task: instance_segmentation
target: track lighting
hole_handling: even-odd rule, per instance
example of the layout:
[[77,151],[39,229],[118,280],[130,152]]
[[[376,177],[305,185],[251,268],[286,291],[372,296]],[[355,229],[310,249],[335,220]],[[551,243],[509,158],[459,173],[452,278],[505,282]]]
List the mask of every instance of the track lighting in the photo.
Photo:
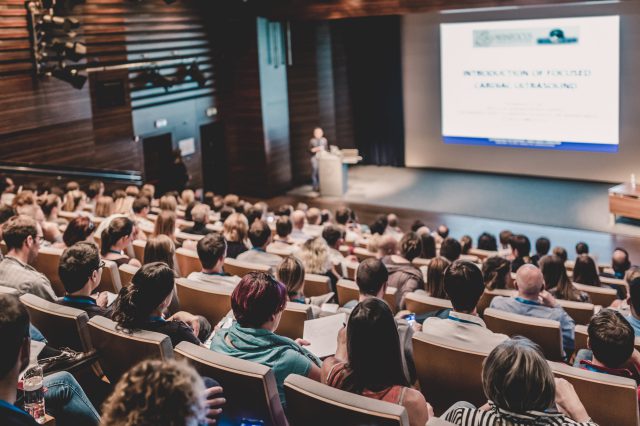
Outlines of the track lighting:
[[86,56],[87,50],[85,45],[79,42],[70,41],[66,41],[58,39],[54,39],[51,43],[51,48],[59,54],[75,62],[78,62]]
[[60,67],[53,69],[52,74],[56,78],[66,82],[70,84],[77,89],[82,89],[87,80],[86,76],[79,74],[78,70],[65,67]]

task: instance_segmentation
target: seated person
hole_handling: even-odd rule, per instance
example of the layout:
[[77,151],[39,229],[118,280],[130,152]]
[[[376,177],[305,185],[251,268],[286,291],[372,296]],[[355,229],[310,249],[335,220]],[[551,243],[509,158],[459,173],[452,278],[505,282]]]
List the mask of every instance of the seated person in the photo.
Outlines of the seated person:
[[[635,335],[632,327],[619,312],[611,309],[604,309],[591,318],[588,327],[588,343],[589,349],[583,349],[579,351],[574,362],[574,366],[592,371],[634,379],[640,385],[640,353],[634,349]],[[637,393],[640,399],[640,387]]]
[[562,334],[562,344],[566,357],[572,353],[574,348],[575,326],[574,320],[568,315],[555,299],[545,288],[543,275],[537,267],[527,264],[518,269],[515,282],[518,292],[517,296],[513,297],[496,296],[493,299],[490,306],[492,308],[523,315],[539,318],[555,320],[560,322]]
[[100,283],[104,263],[100,258],[98,250],[95,244],[87,242],[78,242],[64,251],[59,261],[58,272],[66,292],[65,297],[58,301],[59,304],[83,310],[88,314],[89,318],[98,315],[111,318],[112,308],[108,307],[108,292],[102,292],[94,297],[91,295]]
[[[357,268],[355,280],[359,290],[359,297],[358,301],[351,301],[345,304],[339,311],[350,314],[355,306],[360,302],[373,297],[383,300],[387,289],[389,275],[386,266],[379,259],[369,258],[360,263]],[[414,383],[416,379],[416,375],[415,366],[413,358],[413,349],[412,338],[414,330],[407,320],[400,318],[396,318],[396,325],[402,349],[402,360],[403,370],[409,383]],[[415,326],[417,330],[420,326]]]
[[307,273],[322,275],[329,277],[332,291],[336,293],[336,284],[340,276],[330,258],[329,247],[326,242],[322,237],[313,237],[304,242],[296,256],[301,259]]
[[197,242],[197,253],[203,269],[199,272],[191,272],[187,278],[191,280],[206,283],[221,284],[228,286],[235,287],[241,278],[226,274],[223,270],[224,261],[226,257],[227,245],[226,241],[222,235],[213,231]]
[[492,256],[485,260],[482,265],[482,272],[486,290],[501,290],[514,289],[513,280],[511,276],[511,264],[507,259],[497,256]]
[[516,273],[521,266],[525,264],[531,263],[530,254],[531,246],[530,241],[527,236],[519,234],[520,235],[513,235],[510,239],[509,243],[512,251],[511,255],[513,259],[511,265],[511,272]]
[[397,310],[401,310],[405,308],[405,297],[407,293],[413,292],[418,289],[424,289],[424,283],[421,271],[410,263],[413,259],[420,256],[422,249],[420,236],[413,232],[408,232],[401,240],[399,254],[387,255],[381,259],[387,268],[389,273],[389,277],[388,286],[397,288],[396,297]]
[[419,229],[417,233],[420,236],[422,249],[420,256],[420,258],[425,259],[432,259],[436,257],[436,247],[435,238],[429,233],[428,229],[424,232],[420,232],[420,229],[424,229],[424,227]]
[[276,278],[286,287],[288,300],[295,303],[307,304],[307,300],[304,295],[304,285],[305,269],[301,260],[292,256],[284,258],[277,268],[276,273]]
[[480,350],[490,351],[496,346],[508,338],[506,335],[494,333],[487,328],[484,322],[477,314],[476,306],[485,289],[482,274],[479,268],[471,262],[456,260],[445,271],[443,280],[445,290],[451,301],[453,309],[443,315],[427,318],[423,323],[422,331],[429,335],[449,338],[462,342],[470,343]]
[[291,214],[290,219],[292,223],[293,229],[289,237],[297,244],[302,244],[310,238],[312,237],[304,231],[305,225],[306,214],[300,210],[296,210]]
[[339,250],[340,246],[344,245],[344,229],[336,225],[326,225],[322,232],[322,238],[326,241],[329,248],[329,257],[335,269],[341,276],[345,276],[346,269],[345,262],[345,258]]
[[614,251],[612,255],[612,264],[613,274],[607,273],[600,274],[603,276],[614,278],[623,279],[627,270],[631,269],[631,263],[629,259],[629,255],[627,251],[623,248],[617,247]]
[[271,243],[269,247],[276,249],[280,252],[284,252],[292,254],[298,249],[294,242],[290,237],[292,230],[292,224],[288,216],[280,216],[276,221],[276,234]]
[[70,221],[67,225],[62,237],[62,241],[54,244],[53,247],[64,248],[70,247],[76,243],[82,241],[94,242],[93,236],[96,228],[93,222],[87,216],[79,216]]
[[209,222],[210,208],[207,204],[196,204],[191,211],[191,217],[194,224],[193,226],[182,230],[183,232],[192,234],[201,235],[206,235],[214,231],[206,227]]
[[478,238],[477,249],[489,251],[497,251],[498,249],[497,245],[497,241],[494,235],[487,232],[483,232]]
[[440,249],[440,256],[445,258],[451,262],[452,262],[458,259],[462,253],[462,247],[460,242],[451,237],[447,237],[442,241]]
[[564,379],[554,378],[552,370],[537,345],[525,338],[517,337],[505,341],[492,350],[483,364],[482,379],[484,392],[489,402],[485,406],[477,408],[466,402],[456,403],[440,417],[458,426],[499,426],[503,425],[518,426],[532,425],[567,426],[571,425],[584,426],[598,426],[591,419],[571,384]]
[[436,257],[430,261],[427,271],[427,281],[425,287],[425,291],[429,296],[442,299],[447,299],[448,297],[444,289],[443,279],[444,271],[451,265],[450,261],[443,257]]
[[238,255],[248,250],[248,248],[245,242],[246,241],[249,227],[247,218],[241,213],[231,213],[225,218],[223,217],[224,211],[221,211],[221,220],[223,220],[223,234],[227,243],[227,257],[232,258],[237,258]]
[[640,270],[633,270],[635,271],[630,270],[627,281],[629,286],[629,294],[627,300],[629,308],[629,314],[626,318],[634,330],[635,336],[640,338]]
[[581,254],[576,258],[573,271],[573,282],[586,285],[601,287],[602,285],[600,281],[597,266],[594,260],[587,254]]
[[544,278],[546,288],[552,295],[558,299],[581,302],[591,302],[589,294],[585,292],[576,289],[573,285],[567,274],[565,265],[561,258],[552,254],[551,256],[543,256],[539,261],[539,266]]
[[[29,313],[16,296],[5,294],[0,294],[0,340],[3,346],[0,352],[0,424],[10,426],[37,426],[38,424],[23,408],[22,396],[17,398],[18,394],[23,395],[22,391],[17,391],[20,374],[30,365],[31,346]],[[44,377],[43,387],[48,390],[44,392],[46,412],[55,417],[58,424],[67,425],[98,426],[100,420],[99,415],[73,376],[67,372],[59,372]]]
[[26,216],[14,216],[3,224],[3,237],[8,249],[6,256],[0,262],[0,286],[10,287],[18,291],[20,295],[27,293],[35,295],[49,301],[56,301],[57,297],[48,278],[33,267],[43,241],[42,230],[35,220]]
[[211,325],[202,318],[181,311],[166,319],[164,314],[172,299],[174,286],[174,273],[165,263],[155,262],[142,266],[132,278],[130,285],[121,289],[118,297],[114,303],[112,318],[122,329],[133,331],[138,330],[145,330],[163,333],[170,337],[173,347],[183,341],[187,341],[198,345],[207,339],[211,331]]
[[286,377],[290,374],[298,374],[319,381],[321,376],[320,360],[297,343],[307,343],[299,339],[295,341],[274,333],[278,326],[287,300],[285,286],[266,273],[252,272],[244,276],[233,292],[231,298],[232,309],[236,320],[228,329],[221,329],[215,333],[211,346],[211,350],[231,356],[259,363],[273,369],[281,402],[286,406],[283,384]]
[[500,243],[498,249],[498,255],[508,258],[509,260],[513,260],[513,252],[512,248],[510,244],[511,240],[514,235],[510,230],[504,230],[499,233],[499,241]]
[[133,240],[134,231],[134,225],[132,221],[125,217],[115,217],[104,230],[101,235],[101,258],[113,261],[119,266],[127,263],[133,266],[140,267],[141,265],[137,259],[131,258],[125,253]]
[[552,254],[557,256],[561,258],[563,262],[566,262],[568,259],[568,254],[565,248],[558,246],[557,246],[553,248]]
[[189,426],[206,423],[208,416],[214,417],[220,414],[225,401],[219,395],[224,391],[213,379],[203,378],[188,363],[172,360],[144,360],[132,368],[118,381],[113,392],[103,406],[102,426],[139,425],[158,425]]
[[410,426],[423,426],[433,414],[433,410],[426,401],[422,393],[412,388],[403,371],[399,338],[396,325],[390,308],[384,301],[374,297],[370,297],[359,303],[350,315],[346,329],[341,330],[338,337],[338,347],[335,356],[325,360],[322,370],[322,381],[330,386],[371,398],[404,406],[407,410]]
[[149,219],[148,215],[150,211],[151,204],[149,198],[144,196],[140,196],[133,201],[132,206],[132,210],[134,214],[135,219],[139,226],[145,229],[150,232],[152,232],[155,225],[153,221]]
[[583,254],[589,254],[589,247],[587,243],[580,241],[582,242],[578,242],[575,247],[576,255],[579,256]]
[[535,265],[535,266],[539,266],[538,263],[542,257],[546,256],[550,249],[550,242],[548,238],[544,237],[540,237],[535,241],[536,254],[531,257],[531,263]]
[[283,260],[280,256],[266,252],[266,247],[271,243],[271,230],[266,221],[257,219],[251,224],[249,231],[249,239],[253,247],[249,250],[238,255],[237,259],[242,261],[256,264],[265,265],[275,268]]
[[464,255],[468,255],[470,250],[473,248],[473,240],[471,236],[467,235],[463,235],[460,239],[459,244],[460,242],[461,248],[461,254]]

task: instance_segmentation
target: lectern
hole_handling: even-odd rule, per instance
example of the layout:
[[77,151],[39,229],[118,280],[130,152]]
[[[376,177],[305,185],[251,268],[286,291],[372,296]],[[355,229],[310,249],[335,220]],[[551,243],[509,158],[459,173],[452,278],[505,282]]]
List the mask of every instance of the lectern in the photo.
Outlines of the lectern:
[[320,194],[323,196],[331,196],[340,197],[346,193],[348,186],[348,164],[356,164],[363,158],[358,155],[358,149],[348,149],[340,150],[332,148],[331,152],[322,151],[318,153],[319,161],[319,176]]

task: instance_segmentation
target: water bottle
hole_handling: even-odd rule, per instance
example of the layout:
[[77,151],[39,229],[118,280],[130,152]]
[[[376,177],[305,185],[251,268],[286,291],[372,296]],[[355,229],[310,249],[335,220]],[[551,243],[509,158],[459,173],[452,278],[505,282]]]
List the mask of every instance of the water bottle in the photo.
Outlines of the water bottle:
[[43,382],[43,369],[37,364],[36,364],[29,367],[23,375],[24,405],[25,411],[31,415],[39,424],[45,423],[45,404]]

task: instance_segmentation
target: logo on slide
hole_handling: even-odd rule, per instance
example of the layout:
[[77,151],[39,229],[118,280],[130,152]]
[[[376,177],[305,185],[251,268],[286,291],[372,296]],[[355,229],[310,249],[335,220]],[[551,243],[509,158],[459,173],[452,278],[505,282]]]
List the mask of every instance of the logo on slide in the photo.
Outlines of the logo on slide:
[[578,27],[562,28],[540,28],[509,30],[473,30],[473,46],[478,48],[497,47],[515,47],[558,44],[574,44],[578,42]]

